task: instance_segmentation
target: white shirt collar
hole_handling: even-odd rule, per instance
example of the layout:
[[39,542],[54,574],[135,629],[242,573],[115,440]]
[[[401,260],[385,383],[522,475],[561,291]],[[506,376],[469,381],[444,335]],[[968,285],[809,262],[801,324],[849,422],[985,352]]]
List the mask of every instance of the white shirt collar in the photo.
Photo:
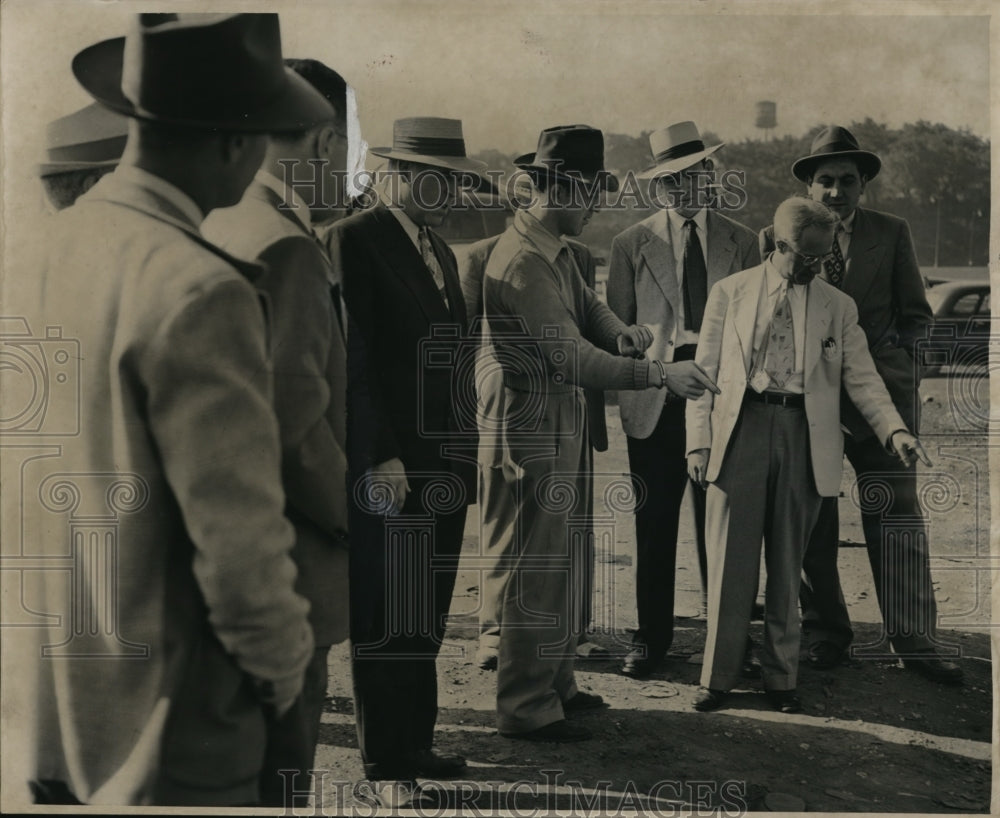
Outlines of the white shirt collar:
[[[667,208],[665,211],[668,221],[671,223],[673,236],[679,237],[683,235],[682,233],[685,223],[688,219],[679,215],[676,210]],[[701,207],[691,218],[694,222],[698,230],[699,239],[703,245],[707,236],[707,210]]]
[[154,174],[135,165],[121,163],[115,172],[120,178],[149,190],[166,200],[182,213],[194,228],[199,228],[204,219],[204,215],[198,205],[185,193],[173,184]]
[[259,169],[255,175],[255,181],[272,190],[300,221],[308,232],[312,231],[312,218],[308,207],[302,199],[291,186],[286,184],[284,180],[279,178],[269,171]]
[[840,224],[846,234],[851,234],[853,231],[853,225],[857,211],[856,209],[845,219],[841,220]]
[[[764,262],[766,292],[770,296],[777,292],[785,282],[786,280],[777,269],[769,255]],[[790,287],[794,285],[789,278],[788,283]]]

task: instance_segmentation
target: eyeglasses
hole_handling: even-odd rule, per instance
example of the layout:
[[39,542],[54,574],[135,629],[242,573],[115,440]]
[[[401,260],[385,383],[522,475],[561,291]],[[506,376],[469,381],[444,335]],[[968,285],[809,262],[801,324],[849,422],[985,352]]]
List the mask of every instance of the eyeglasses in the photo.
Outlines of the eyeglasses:
[[793,254],[800,259],[808,266],[812,266],[824,262],[832,257],[833,255],[832,251],[822,255],[805,255],[793,250]]

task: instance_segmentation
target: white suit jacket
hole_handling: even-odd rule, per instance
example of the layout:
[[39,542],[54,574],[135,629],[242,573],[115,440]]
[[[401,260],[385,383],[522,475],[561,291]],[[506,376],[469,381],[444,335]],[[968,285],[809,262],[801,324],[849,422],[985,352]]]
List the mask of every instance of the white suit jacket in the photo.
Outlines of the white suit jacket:
[[[805,409],[809,425],[809,448],[816,487],[821,496],[837,496],[840,486],[843,455],[843,435],[840,423],[840,394],[841,384],[881,440],[886,442],[894,431],[906,428],[875,368],[863,332],[857,322],[857,309],[852,298],[822,280],[816,279],[808,285],[804,359]],[[686,415],[687,450],[710,449],[706,480],[717,480],[748,386],[758,301],[761,292],[765,266],[760,265],[722,280],[711,289],[705,310],[696,359],[722,391],[717,397],[708,391],[688,405]]]
[[[653,331],[653,342],[646,352],[646,358],[669,362],[674,358],[673,336],[682,295],[678,281],[675,249],[671,240],[666,211],[659,211],[615,237],[612,244],[607,291],[608,306],[628,325],[639,323],[648,325]],[[744,226],[714,211],[707,214],[708,250],[706,260],[708,289],[727,276],[760,263],[758,244],[755,234]],[[656,427],[667,393],[665,389],[653,388],[639,391],[620,392],[618,396],[623,429],[628,436],[640,439],[648,438]]]

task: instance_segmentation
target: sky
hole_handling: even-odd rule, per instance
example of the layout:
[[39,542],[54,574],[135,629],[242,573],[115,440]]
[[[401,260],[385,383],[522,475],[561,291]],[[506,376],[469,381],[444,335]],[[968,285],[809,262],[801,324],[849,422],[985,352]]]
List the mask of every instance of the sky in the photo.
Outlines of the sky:
[[[393,119],[416,114],[462,118],[469,152],[493,147],[511,155],[533,150],[541,128],[580,121],[613,132],[636,134],[688,118],[729,141],[754,136],[755,102],[768,99],[777,103],[778,134],[800,134],[815,124],[871,118],[894,126],[924,118],[989,137],[989,19],[965,13],[989,6],[964,2],[883,2],[876,10],[933,10],[919,16],[875,15],[850,2],[786,5],[743,2],[639,2],[448,0],[325,0],[318,2],[226,3],[225,10],[279,11],[285,55],[318,58],[339,71],[356,89],[363,134],[370,146],[390,144]],[[46,122],[90,101],[72,77],[68,65],[76,51],[100,39],[123,34],[135,10],[164,10],[166,4],[110,2],[103,0],[5,0],[0,8],[0,67],[6,159],[20,168],[40,154],[39,136]],[[834,9],[856,13],[773,13],[775,9]],[[165,8],[203,10],[211,5],[181,0]]]

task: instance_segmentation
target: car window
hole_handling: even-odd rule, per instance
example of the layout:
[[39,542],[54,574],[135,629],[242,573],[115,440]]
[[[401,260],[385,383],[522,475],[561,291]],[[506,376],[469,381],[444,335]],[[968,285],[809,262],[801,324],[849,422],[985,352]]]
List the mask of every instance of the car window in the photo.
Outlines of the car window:
[[990,307],[990,292],[988,291],[984,293],[982,301],[979,307],[979,314],[988,314],[991,312]]
[[950,311],[954,315],[964,316],[977,314],[981,298],[981,294],[976,292],[971,292],[965,294],[956,300],[953,304]]

